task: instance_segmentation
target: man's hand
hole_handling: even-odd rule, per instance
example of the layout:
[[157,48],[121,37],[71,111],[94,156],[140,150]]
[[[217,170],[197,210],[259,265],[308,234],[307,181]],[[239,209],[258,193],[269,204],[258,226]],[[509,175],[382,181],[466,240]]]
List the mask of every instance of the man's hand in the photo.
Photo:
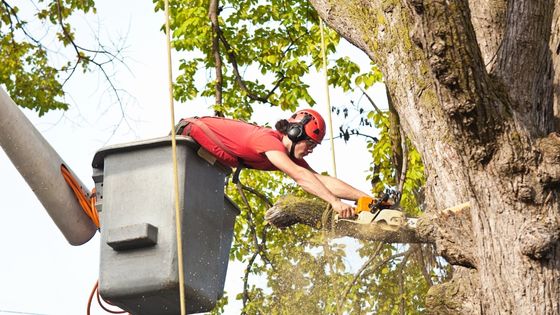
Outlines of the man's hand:
[[354,216],[354,207],[339,200],[335,200],[337,201],[332,202],[331,205],[332,206],[334,211],[338,213],[340,218],[350,218]]

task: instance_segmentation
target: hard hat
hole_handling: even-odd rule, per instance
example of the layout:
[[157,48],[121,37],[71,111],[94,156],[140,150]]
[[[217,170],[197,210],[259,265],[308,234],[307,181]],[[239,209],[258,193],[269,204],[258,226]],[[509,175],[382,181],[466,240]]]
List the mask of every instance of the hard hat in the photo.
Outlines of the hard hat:
[[326,134],[326,127],[325,122],[321,115],[316,111],[311,109],[299,110],[291,116],[287,121],[291,123],[287,134],[290,139],[295,142],[308,138],[320,144]]

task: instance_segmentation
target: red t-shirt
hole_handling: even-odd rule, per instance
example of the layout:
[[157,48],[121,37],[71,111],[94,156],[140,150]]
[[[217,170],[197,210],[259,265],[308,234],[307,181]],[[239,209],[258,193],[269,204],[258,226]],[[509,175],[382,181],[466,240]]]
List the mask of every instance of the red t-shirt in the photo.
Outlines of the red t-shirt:
[[[241,158],[246,167],[261,170],[278,170],[268,159],[264,153],[268,151],[280,151],[290,155],[282,142],[283,135],[278,131],[236,120],[217,117],[202,117],[198,119],[203,122],[215,135],[229,151],[236,155],[234,157],[226,152],[209,137],[206,134],[202,129],[195,124],[190,124],[183,133],[184,135],[190,127],[189,135],[203,147],[218,159],[222,164],[232,167],[238,167],[238,158]],[[290,157],[295,163],[306,168],[310,168],[305,160]]]

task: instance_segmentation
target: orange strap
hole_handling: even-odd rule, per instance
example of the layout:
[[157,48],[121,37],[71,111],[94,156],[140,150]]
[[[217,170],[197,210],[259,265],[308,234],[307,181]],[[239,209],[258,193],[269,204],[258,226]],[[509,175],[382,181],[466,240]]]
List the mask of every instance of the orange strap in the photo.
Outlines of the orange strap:
[[95,205],[96,197],[95,190],[94,188],[90,197],[84,194],[78,182],[67,168],[63,163],[61,166],[61,172],[63,177],[74,193],[79,203],[84,211],[96,226],[98,229],[100,226],[98,214]]

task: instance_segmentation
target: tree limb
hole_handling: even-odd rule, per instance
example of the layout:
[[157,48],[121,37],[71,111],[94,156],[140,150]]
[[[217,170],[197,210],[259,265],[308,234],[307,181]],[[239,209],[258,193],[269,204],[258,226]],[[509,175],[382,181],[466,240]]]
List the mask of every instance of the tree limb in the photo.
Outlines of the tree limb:
[[[323,226],[322,217],[323,210],[327,204],[319,200],[293,196],[284,196],[277,201],[275,205],[268,210],[265,215],[265,219],[271,224],[279,228],[284,228],[292,225],[296,223],[302,223],[315,228],[320,228]],[[341,237],[348,236],[364,240],[380,241],[392,243],[417,243],[430,242],[421,235],[417,234],[415,229],[403,226],[396,229],[386,224],[381,223],[377,224],[358,224],[350,220],[339,220],[334,223],[334,229],[335,237]],[[330,219],[324,223],[331,227],[332,220]]]
[[470,15],[472,23],[485,65],[488,72],[492,72],[495,65],[497,55],[503,42],[503,37],[506,21],[506,12],[507,0],[469,0]]
[[[215,105],[222,105],[222,89],[223,85],[222,68],[222,62],[220,53],[219,40],[219,36],[218,11],[218,0],[210,0],[209,7],[209,13],[208,13],[212,26],[212,52],[214,59],[216,79],[214,84],[215,90]],[[223,116],[223,113],[219,112],[216,112],[217,116]]]
[[243,80],[241,74],[240,74],[236,56],[233,50],[220,28],[218,28],[218,35],[227,52],[228,59],[231,64],[233,69],[234,75],[239,86],[246,94],[249,98],[253,100],[258,101],[265,103],[270,103],[269,99],[274,93],[281,83],[285,78],[284,74],[281,74],[281,76],[276,82],[275,86],[271,89],[267,95],[263,96],[257,95],[251,91],[249,89]]
[[[417,219],[416,226],[403,225],[398,227],[389,225],[383,222],[375,222],[368,224],[361,224],[351,220],[339,220],[335,222],[333,227],[334,237],[351,237],[363,240],[378,241],[389,243],[431,243],[436,245],[437,252],[452,264],[474,268],[477,262],[473,251],[474,245],[470,215],[470,206],[468,202],[454,207],[439,211],[432,211],[424,214]],[[272,225],[278,228],[285,228],[297,223],[301,223],[317,229],[321,228],[325,225],[330,227],[333,221],[322,222],[322,214],[327,204],[320,200],[294,196],[283,196],[265,213],[265,219]]]

